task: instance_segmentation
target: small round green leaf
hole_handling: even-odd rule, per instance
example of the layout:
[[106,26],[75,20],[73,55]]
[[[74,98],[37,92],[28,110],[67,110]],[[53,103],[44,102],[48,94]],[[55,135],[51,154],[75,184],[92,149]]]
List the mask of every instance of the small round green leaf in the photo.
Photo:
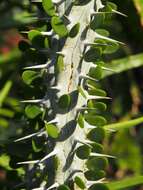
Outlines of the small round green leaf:
[[55,32],[56,33],[61,37],[64,37],[68,35],[68,31],[62,20],[57,16],[53,16],[51,20],[51,24],[53,29]]
[[64,69],[64,57],[61,55],[59,55],[57,59],[57,62],[55,68],[56,73],[61,73]]
[[92,147],[91,151],[95,153],[102,153],[103,151],[103,145],[99,144],[100,143],[92,142],[94,143],[90,143],[90,144]]
[[38,106],[34,105],[28,105],[27,107],[26,105],[25,112],[26,116],[30,119],[34,119],[35,118],[42,113],[42,111]]
[[94,105],[96,108],[102,112],[106,111],[107,107],[107,105],[105,103],[101,102],[95,102]]
[[108,160],[106,158],[100,157],[91,157],[87,160],[86,164],[87,168],[92,171],[105,170],[105,169],[108,165]]
[[84,182],[79,176],[76,176],[74,179],[74,181],[79,188],[81,189],[85,189],[86,187],[85,183]]
[[28,35],[28,39],[31,41],[32,45],[36,48],[44,48],[45,46],[45,38],[41,33],[40,31],[36,30],[32,30],[30,31],[29,31]]
[[104,126],[107,122],[105,118],[101,116],[91,114],[87,113],[89,114],[84,114],[84,119],[91,125],[98,126],[99,127]]
[[78,23],[74,25],[71,29],[69,33],[69,37],[73,38],[76,37],[79,31],[80,27],[80,23]]
[[105,172],[103,170],[99,170],[95,171],[87,170],[84,174],[85,178],[89,181],[96,181],[101,179],[105,177]]
[[34,80],[42,76],[37,72],[30,70],[26,70],[28,71],[24,71],[22,75],[22,78],[25,84],[30,85],[31,85]]
[[45,11],[49,16],[53,16],[56,15],[55,8],[53,3],[52,0],[42,0],[42,4],[43,8]]
[[83,159],[87,159],[90,155],[91,152],[91,148],[87,145],[83,145],[79,147],[78,147],[76,151],[76,154],[78,158]]
[[[96,29],[95,31],[99,34],[106,37],[109,37],[110,34],[109,31],[108,31],[104,29]],[[95,42],[98,42],[96,41],[100,39],[96,39]],[[103,42],[106,43],[106,41]]]
[[32,42],[33,39],[37,36],[41,35],[41,32],[37,30],[30,30],[28,33],[28,39]]
[[66,109],[70,106],[71,100],[71,99],[70,95],[64,94],[66,95],[62,95],[59,100],[58,104],[61,109]]
[[88,134],[87,133],[87,138],[92,141],[99,143],[101,143],[103,140],[105,136],[105,130],[103,128],[97,127],[97,128],[90,130]]
[[90,48],[84,55],[84,60],[87,62],[94,62],[101,58],[102,52],[101,48]]
[[59,130],[55,125],[46,123],[45,125],[47,133],[50,137],[54,138],[58,138],[59,134]]
[[107,109],[107,105],[106,104],[102,102],[98,102],[91,100],[89,101],[88,101],[87,105],[89,108],[93,108],[96,110],[93,112],[97,113],[101,112],[101,113],[105,111]]
[[108,46],[107,45],[103,52],[105,54],[111,54],[115,52],[119,49],[119,44],[114,42],[115,43],[111,42],[107,42]]
[[91,88],[93,89],[88,89],[88,93],[91,95],[101,96],[106,97],[107,95],[107,94],[104,90],[97,88]]
[[77,121],[79,126],[81,127],[79,128],[84,128],[84,119],[82,114],[79,114],[78,119]]
[[102,14],[98,14],[94,15],[94,17],[91,22],[90,24],[90,28],[93,30],[97,29],[98,28],[102,27],[105,21],[105,14],[104,13]]
[[103,77],[102,76],[103,71],[101,66],[97,66],[96,68],[91,67],[89,71],[89,75],[88,73],[89,76],[98,80],[99,80]]

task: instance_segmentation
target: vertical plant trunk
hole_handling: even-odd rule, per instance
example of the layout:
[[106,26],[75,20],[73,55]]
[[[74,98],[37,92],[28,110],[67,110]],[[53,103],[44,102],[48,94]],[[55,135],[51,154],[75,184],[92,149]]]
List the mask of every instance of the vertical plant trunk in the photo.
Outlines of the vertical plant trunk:
[[[44,109],[47,113],[41,117],[44,127],[40,131],[19,139],[15,141],[22,141],[36,136],[37,139],[44,135],[45,140],[43,145],[45,156],[38,159],[18,163],[21,164],[28,164],[27,189],[43,190],[47,189],[58,188],[59,190],[76,189],[94,188],[98,190],[104,188],[108,189],[102,182],[105,175],[103,170],[106,168],[107,160],[106,158],[111,156],[103,154],[101,145],[105,132],[103,128],[106,120],[99,114],[106,110],[106,105],[100,100],[108,99],[105,92],[100,89],[96,86],[97,81],[101,78],[102,70],[106,69],[102,61],[102,51],[104,46],[108,48],[108,42],[113,43],[117,41],[102,35],[92,28],[91,24],[96,23],[96,16],[105,16],[104,13],[109,12],[105,1],[102,5],[101,0],[91,0],[83,1],[79,0],[74,2],[68,0],[54,1],[54,5],[51,0],[43,0],[42,5],[45,11],[49,15],[48,19],[51,21],[52,30],[48,33],[44,31],[40,32],[33,30],[28,32],[28,37],[31,42],[32,46],[35,46],[35,40],[40,39],[41,40],[47,36],[51,44],[48,48],[48,64],[32,66],[25,68],[30,70],[23,73],[23,78],[26,83],[30,83],[35,80],[36,72],[31,71],[37,69],[40,73],[46,70],[45,85],[46,83],[46,94],[42,99],[28,100],[22,102],[31,104],[25,108],[27,115],[31,114],[30,110],[34,110],[36,114],[32,119],[35,119]],[[39,111],[39,107],[33,107],[33,103],[42,107]],[[36,145],[32,144],[34,150]],[[109,10],[112,12],[112,5]],[[31,80],[27,82],[27,78]],[[40,177],[38,173],[40,171]]]

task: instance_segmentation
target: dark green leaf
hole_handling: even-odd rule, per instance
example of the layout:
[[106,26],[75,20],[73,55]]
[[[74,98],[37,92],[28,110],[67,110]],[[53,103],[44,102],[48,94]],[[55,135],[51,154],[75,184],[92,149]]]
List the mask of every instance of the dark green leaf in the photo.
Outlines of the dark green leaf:
[[40,31],[36,30],[32,30],[30,31],[29,31],[28,35],[28,39],[31,41],[32,45],[36,48],[44,48],[45,46],[45,38],[41,33]]
[[66,95],[61,96],[59,100],[58,104],[61,109],[65,109],[69,107],[71,102],[71,98],[70,95],[64,94]]
[[21,40],[18,45],[19,49],[24,52],[25,51],[30,48],[30,44],[25,40]]
[[84,60],[87,62],[94,62],[101,58],[102,52],[103,51],[99,48],[90,48],[84,55]]
[[77,33],[78,34],[80,27],[80,23],[76,23],[78,24],[75,24],[72,28],[69,33],[69,37],[73,38],[76,37]]
[[105,169],[108,165],[108,160],[106,158],[100,157],[91,157],[87,160],[86,164],[87,168],[92,171],[102,170],[106,170]]
[[90,181],[96,181],[101,179],[105,177],[105,172],[103,170],[93,171],[89,170],[84,173],[84,174],[87,180]]
[[100,143],[92,142],[94,143],[90,143],[90,144],[92,147],[91,151],[95,153],[102,153],[103,151],[103,145],[99,144]]
[[90,131],[87,135],[87,138],[92,141],[99,143],[101,143],[103,140],[105,136],[105,132],[103,128],[98,128],[100,127],[96,128],[91,130]]
[[90,125],[99,126],[99,127],[105,125],[107,122],[105,118],[101,116],[89,114],[88,112],[88,114],[84,114],[84,118]]
[[39,138],[33,138],[32,141],[32,147],[35,153],[36,152],[40,152],[43,148],[43,145],[44,141],[42,144]]
[[91,148],[87,145],[83,145],[79,147],[78,147],[76,151],[77,158],[78,157],[81,159],[86,159],[90,156],[91,150]]
[[27,107],[26,105],[25,112],[26,116],[31,119],[33,119],[37,117],[38,115],[42,113],[42,111],[38,106],[34,105],[28,105]]
[[74,181],[79,188],[81,189],[85,189],[86,187],[84,181],[78,176],[76,176],[74,180]]

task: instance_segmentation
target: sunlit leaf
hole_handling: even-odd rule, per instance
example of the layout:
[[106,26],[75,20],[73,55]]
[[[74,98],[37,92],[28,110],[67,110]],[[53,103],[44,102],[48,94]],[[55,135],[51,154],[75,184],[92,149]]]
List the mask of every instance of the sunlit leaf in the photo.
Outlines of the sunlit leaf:
[[38,106],[34,105],[28,105],[27,107],[26,105],[25,112],[26,116],[31,119],[33,119],[37,117],[38,115],[42,113],[42,111]]
[[54,4],[53,5],[52,0],[42,0],[42,5],[45,11],[49,16],[53,16],[56,15]]
[[82,114],[79,114],[78,118],[77,122],[78,120],[78,125],[82,128],[84,128],[84,119]]
[[59,130],[55,125],[46,123],[45,125],[47,133],[50,137],[54,138],[58,138],[59,134]]
[[64,37],[68,35],[68,31],[62,20],[57,16],[53,16],[51,20],[51,24],[53,29],[55,32],[56,33],[61,37]]
[[28,71],[24,71],[22,75],[22,78],[25,84],[30,85],[31,85],[34,80],[40,77],[41,77],[41,73],[40,75],[38,72],[30,70],[26,70]]

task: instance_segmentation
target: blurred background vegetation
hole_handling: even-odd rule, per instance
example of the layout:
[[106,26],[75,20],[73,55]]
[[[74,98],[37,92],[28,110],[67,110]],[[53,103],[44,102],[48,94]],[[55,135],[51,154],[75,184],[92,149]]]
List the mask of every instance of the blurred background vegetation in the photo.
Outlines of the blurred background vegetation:
[[[18,48],[18,43],[23,37],[19,32],[31,28],[31,23],[37,22],[34,16],[34,8],[28,0],[1,0],[0,3],[0,80],[0,190],[11,190],[11,187],[18,188],[16,185],[22,180],[24,173],[23,169],[16,165],[16,161],[28,154],[24,149],[24,143],[19,146],[13,146],[13,139],[15,139],[16,135],[21,133],[22,127],[25,123],[23,116],[23,110],[22,105],[19,105],[19,100],[24,98],[23,92],[34,93],[23,84],[20,76],[22,69],[28,61]],[[125,45],[121,45],[117,52],[104,58],[108,66],[116,71],[115,73],[105,73],[101,82],[103,87],[112,98],[112,102],[109,102],[108,109],[106,117],[110,123],[115,123],[121,121],[127,121],[142,116],[143,112],[143,31],[143,0],[111,0],[118,5],[118,10],[129,16],[125,18],[118,15],[109,23],[104,23],[104,28],[107,28],[110,32],[110,36],[125,43]],[[107,170],[109,180],[110,179],[121,179],[126,176],[143,174],[143,124],[141,124],[129,129],[123,129],[116,133],[108,134],[104,143],[105,151],[118,157],[118,159],[110,159],[110,166]],[[143,190],[143,186],[138,186],[130,189]],[[40,21],[39,28],[45,27]],[[33,59],[39,59],[33,55]]]

